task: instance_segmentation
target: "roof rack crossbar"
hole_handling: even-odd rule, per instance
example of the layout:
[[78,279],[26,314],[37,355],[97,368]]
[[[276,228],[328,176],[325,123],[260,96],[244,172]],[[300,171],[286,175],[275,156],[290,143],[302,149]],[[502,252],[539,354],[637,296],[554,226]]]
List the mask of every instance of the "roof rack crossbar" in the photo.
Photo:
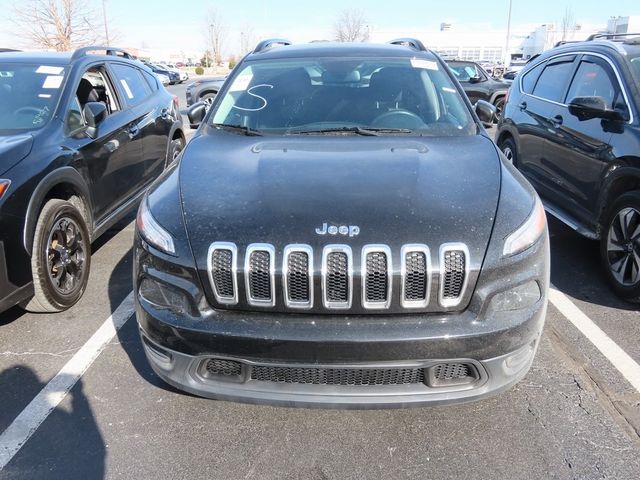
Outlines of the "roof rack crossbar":
[[288,40],[280,38],[273,38],[271,39],[267,39],[262,41],[258,43],[253,52],[254,53],[259,53],[278,46],[288,46],[292,45],[292,42]]
[[389,44],[408,47],[418,51],[427,51],[427,49],[423,43],[419,40],[414,38],[398,38],[388,42]]
[[599,39],[606,39],[615,40],[620,37],[640,36],[640,33],[598,33],[590,35],[587,39],[587,41],[591,41]]
[[85,46],[87,47],[82,47],[75,50],[72,56],[72,60],[79,58],[88,54],[88,52],[95,51],[105,51],[106,55],[121,56],[125,58],[130,59],[135,58],[123,49],[114,47],[104,46]]

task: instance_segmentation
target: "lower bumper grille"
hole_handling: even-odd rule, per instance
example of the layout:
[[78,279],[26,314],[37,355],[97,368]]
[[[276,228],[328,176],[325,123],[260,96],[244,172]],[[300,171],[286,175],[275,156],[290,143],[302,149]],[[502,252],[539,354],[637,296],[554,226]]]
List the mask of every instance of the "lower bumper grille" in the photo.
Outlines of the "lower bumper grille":
[[394,369],[352,369],[292,367],[253,366],[251,376],[251,380],[296,384],[331,385],[355,385],[362,386],[385,385],[400,385],[425,383],[424,369],[418,368]]

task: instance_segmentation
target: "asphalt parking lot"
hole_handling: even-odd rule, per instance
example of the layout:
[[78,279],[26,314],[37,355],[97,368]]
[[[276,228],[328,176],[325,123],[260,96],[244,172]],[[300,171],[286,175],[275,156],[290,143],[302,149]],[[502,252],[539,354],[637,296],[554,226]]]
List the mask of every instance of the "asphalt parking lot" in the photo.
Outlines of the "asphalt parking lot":
[[[106,233],[93,247],[91,279],[83,299],[68,312],[38,316],[13,309],[0,316],[0,433],[0,479],[196,478],[245,479],[423,479],[636,479],[640,476],[640,317],[636,306],[618,300],[607,287],[600,272],[597,243],[582,238],[558,222],[550,218],[553,289],[543,339],[531,371],[519,385],[499,396],[477,403],[445,407],[365,411],[293,409],[212,401],[181,393],[161,382],[146,363],[131,308],[131,288],[133,215]],[[95,331],[106,332],[93,356],[84,353],[84,345],[97,342]],[[171,88],[185,108],[184,85]],[[108,333],[121,325],[112,337]],[[64,385],[73,385],[68,394]]]

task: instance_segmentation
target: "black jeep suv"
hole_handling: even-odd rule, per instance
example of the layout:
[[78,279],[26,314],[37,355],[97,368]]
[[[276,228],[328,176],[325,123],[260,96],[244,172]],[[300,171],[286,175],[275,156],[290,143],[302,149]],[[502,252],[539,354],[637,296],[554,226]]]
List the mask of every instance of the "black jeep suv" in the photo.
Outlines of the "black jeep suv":
[[118,49],[103,47],[87,47],[68,54],[42,53],[0,53],[0,312],[19,303],[32,311],[59,311],[70,307],[82,296],[89,275],[91,242],[136,205],[144,190],[179,152],[184,144],[181,119],[175,100],[160,84],[151,71]]
[[[548,241],[544,211],[533,189],[504,158],[478,120],[490,121],[495,109],[481,100],[474,110],[445,63],[416,40],[402,39],[387,45],[318,43],[296,46],[280,40],[263,42],[236,67],[178,161],[150,189],[137,212],[134,271],[137,318],[147,358],[160,377],[179,388],[207,397],[297,405],[350,406],[406,406],[478,399],[512,386],[527,373],[533,359],[545,319],[549,267]],[[197,123],[205,111],[203,103],[190,107],[191,123]]]
[[496,117],[500,118],[510,85],[510,83],[494,79],[476,62],[456,60],[446,60],[454,75],[461,84],[471,103],[474,104],[479,100],[484,100],[494,105],[497,111]]
[[600,240],[602,261],[610,284],[619,295],[630,301],[640,301],[640,34],[610,36],[602,35],[584,42],[566,44],[547,51],[526,66],[513,83],[496,139],[504,153],[531,182],[541,196],[548,211],[584,236]]

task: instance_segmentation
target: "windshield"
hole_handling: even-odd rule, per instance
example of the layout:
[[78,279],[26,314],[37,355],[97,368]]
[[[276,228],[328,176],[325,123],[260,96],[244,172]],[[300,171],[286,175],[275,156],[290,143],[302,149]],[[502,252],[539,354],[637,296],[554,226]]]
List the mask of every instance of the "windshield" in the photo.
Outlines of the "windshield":
[[49,120],[53,114],[61,89],[65,73],[65,68],[59,66],[10,64],[0,62],[0,132],[5,134],[33,130],[43,127]]
[[424,59],[396,58],[359,58],[347,57],[259,61],[247,62],[234,78],[211,118],[211,124],[218,127],[235,126],[235,132],[288,135],[299,134],[395,134],[442,135],[469,135],[477,133],[476,126],[464,102],[448,76],[436,61]]

